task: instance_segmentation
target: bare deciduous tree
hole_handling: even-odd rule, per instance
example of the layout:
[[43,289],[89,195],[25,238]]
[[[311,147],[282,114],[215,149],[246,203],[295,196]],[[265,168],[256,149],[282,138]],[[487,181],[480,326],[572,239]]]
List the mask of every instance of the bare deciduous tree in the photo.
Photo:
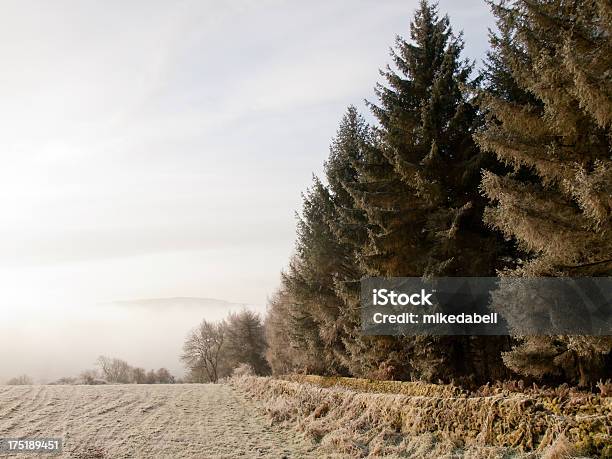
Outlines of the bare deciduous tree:
[[147,384],[153,384],[157,383],[157,376],[155,371],[154,370],[150,370],[146,373],[145,382]]
[[144,368],[137,367],[133,368],[132,367],[131,376],[131,381],[136,384],[145,384],[146,382],[146,371]]
[[103,373],[106,380],[113,383],[129,383],[131,379],[132,368],[130,366],[126,361],[120,359],[101,356],[97,359],[97,363]]
[[83,383],[84,384],[88,385],[92,385],[96,384],[100,380],[100,376],[97,370],[93,369],[83,371],[80,375],[80,378]]
[[33,383],[32,379],[29,376],[25,375],[20,375],[22,376],[15,377],[10,379],[6,384],[9,385],[32,385]]
[[219,378],[218,367],[222,349],[224,344],[226,326],[225,322],[214,323],[204,320],[201,324],[188,335],[183,347],[184,354],[180,358],[190,370],[192,374],[201,374],[206,376],[207,381],[212,382],[217,382]]
[[165,368],[161,368],[157,370],[156,375],[157,382],[161,384],[171,384],[175,383],[175,379],[173,375]]

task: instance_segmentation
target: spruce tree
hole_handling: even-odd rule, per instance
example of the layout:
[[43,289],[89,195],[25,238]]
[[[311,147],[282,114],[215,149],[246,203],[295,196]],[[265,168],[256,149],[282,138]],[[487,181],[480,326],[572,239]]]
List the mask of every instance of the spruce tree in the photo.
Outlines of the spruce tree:
[[266,358],[274,374],[286,374],[294,372],[303,372],[317,374],[323,374],[327,370],[325,366],[326,362],[321,357],[323,350],[323,342],[319,339],[317,325],[305,309],[304,305],[295,300],[285,288],[281,287],[269,301],[265,322],[265,332],[267,348],[266,353]]
[[[372,343],[364,344],[360,331],[359,283],[362,273],[357,258],[367,239],[367,220],[363,212],[356,205],[346,186],[357,181],[357,164],[363,161],[363,153],[369,137],[369,127],[354,106],[350,106],[343,117],[330,147],[329,157],[325,164],[325,173],[329,186],[331,201],[334,209],[333,213],[328,214],[327,224],[338,242],[343,245],[344,253],[341,261],[343,269],[334,280],[334,292],[342,303],[342,307],[339,312],[339,322],[342,328],[342,338],[344,350],[341,356],[342,361],[351,374],[358,376],[369,376],[370,366],[367,361],[372,353]],[[376,358],[374,364],[378,363]]]
[[[395,68],[388,67],[381,73],[387,83],[377,85],[378,102],[370,105],[379,125],[363,160],[357,164],[358,181],[347,186],[357,205],[368,218],[368,241],[359,255],[360,264],[365,275],[429,277],[440,276],[484,276],[493,274],[502,254],[501,240],[484,226],[481,218],[485,203],[478,191],[480,169],[490,158],[476,147],[472,135],[479,116],[462,88],[471,84],[472,65],[460,58],[463,46],[461,37],[453,36],[448,17],[439,17],[435,6],[422,1],[411,25],[410,42],[398,37],[392,53]],[[465,375],[480,371],[469,364],[474,347],[482,349],[483,342],[499,349],[496,339],[419,337],[398,339],[404,366],[408,366],[409,376],[434,380],[447,378],[454,373]]]
[[453,36],[448,17],[439,18],[435,7],[422,0],[411,27],[411,43],[398,37],[392,55],[397,71],[389,67],[382,74],[387,84],[377,86],[378,104],[369,104],[379,123],[380,147],[372,162],[364,167],[361,188],[356,194],[366,213],[380,228],[372,232],[370,250],[364,254],[364,264],[377,274],[391,276],[482,275],[491,272],[491,255],[496,251],[496,238],[484,230],[479,222],[480,198],[477,191],[480,167],[485,157],[478,151],[471,137],[476,117],[476,111],[460,88],[468,84],[472,66],[459,58],[464,44],[460,37]]
[[290,264],[289,269],[283,275],[283,285],[296,302],[294,317],[302,322],[297,324],[307,340],[319,342],[318,346],[312,348],[319,348],[319,358],[324,364],[324,372],[334,374],[344,374],[346,371],[342,357],[346,354],[342,338],[343,328],[342,301],[336,294],[334,287],[337,277],[345,278],[350,267],[347,259],[350,255],[349,250],[340,242],[332,231],[329,222],[335,220],[336,215],[329,189],[315,176],[312,187],[303,196],[302,212],[298,216],[296,253]]
[[343,362],[352,375],[371,378],[408,377],[407,364],[401,341],[394,337],[373,337],[363,336],[361,332],[360,303],[360,280],[365,274],[360,261],[360,256],[369,240],[368,233],[376,224],[369,221],[365,213],[357,204],[351,191],[360,181],[359,171],[372,166],[368,163],[374,140],[372,130],[354,107],[350,106],[342,119],[335,138],[332,143],[328,160],[324,165],[334,212],[327,214],[329,227],[343,248],[344,256],[338,259],[343,268],[334,279],[334,290],[343,303],[339,318],[343,328],[342,339],[344,346]]
[[[520,0],[511,3],[505,2],[492,5],[503,36],[492,43],[494,60],[492,85],[482,100],[489,117],[486,126],[475,138],[482,147],[492,152],[512,170],[502,175],[488,170],[482,177],[482,189],[491,202],[484,215],[486,222],[517,243],[524,254],[514,268],[502,274],[510,276],[608,276],[612,271],[611,255],[612,251],[612,173],[610,168],[612,107],[612,6],[605,0]],[[525,337],[520,345],[503,357],[507,365],[519,373],[539,378],[554,377],[586,384],[602,376],[609,361],[612,342],[610,337],[541,336]],[[512,318],[513,304],[504,304],[498,307]]]
[[250,310],[245,309],[237,313],[230,313],[226,320],[226,340],[224,354],[225,358],[233,370],[241,364],[248,364],[256,374],[261,375],[268,374],[270,369],[265,359],[266,344],[265,340],[263,324],[260,315]]

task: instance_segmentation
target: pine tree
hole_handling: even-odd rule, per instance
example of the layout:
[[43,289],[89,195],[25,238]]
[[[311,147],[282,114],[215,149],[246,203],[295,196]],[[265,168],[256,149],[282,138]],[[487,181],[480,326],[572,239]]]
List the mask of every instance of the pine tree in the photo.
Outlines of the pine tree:
[[[482,189],[491,202],[484,215],[487,223],[518,243],[525,257],[514,268],[503,273],[510,276],[605,276],[611,274],[612,232],[612,171],[610,167],[612,108],[612,7],[607,0],[520,0],[492,5],[503,35],[501,39],[493,42],[494,65],[492,74],[497,76],[483,100],[489,118],[485,128],[475,137],[482,147],[492,152],[512,170],[501,175],[490,171],[483,174]],[[601,376],[612,347],[612,339],[569,336],[545,337],[528,337],[503,359],[510,368],[522,374],[537,377],[558,377],[586,384]],[[498,306],[512,316],[512,303]]]

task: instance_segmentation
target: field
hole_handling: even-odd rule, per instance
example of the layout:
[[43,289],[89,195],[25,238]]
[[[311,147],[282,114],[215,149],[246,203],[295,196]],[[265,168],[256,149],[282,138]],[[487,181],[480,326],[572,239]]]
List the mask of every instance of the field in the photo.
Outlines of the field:
[[[612,397],[576,392],[567,388],[539,389],[512,387],[487,387],[477,393],[468,393],[454,386],[295,375],[284,379],[246,376],[236,377],[224,384],[162,385],[42,386],[0,386],[0,438],[40,438],[59,437],[65,441],[62,457],[73,458],[279,458],[354,458],[358,457],[476,459],[557,459],[575,457],[611,457]],[[12,457],[32,457],[21,453]]]
[[[311,444],[300,440],[298,433],[270,425],[270,421],[250,402],[229,386],[220,385],[119,385],[97,386],[0,386],[0,437],[8,438],[27,437],[62,437],[65,443],[62,458],[121,458],[133,457],[178,458],[250,458],[315,457]],[[11,457],[33,457],[27,454],[19,454]]]

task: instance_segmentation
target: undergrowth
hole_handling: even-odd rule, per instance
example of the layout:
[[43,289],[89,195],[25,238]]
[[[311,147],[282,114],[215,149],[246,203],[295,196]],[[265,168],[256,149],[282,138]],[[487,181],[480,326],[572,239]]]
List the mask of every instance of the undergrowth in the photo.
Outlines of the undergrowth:
[[612,397],[578,392],[565,387],[554,389],[507,387],[486,387],[475,393],[469,393],[451,385],[438,385],[415,382],[374,381],[351,378],[332,378],[316,376],[295,375],[284,379],[248,376],[233,377],[229,383],[260,403],[272,421],[294,427],[303,432],[332,457],[383,457],[442,458],[529,458],[558,459],[574,457],[612,457]]

